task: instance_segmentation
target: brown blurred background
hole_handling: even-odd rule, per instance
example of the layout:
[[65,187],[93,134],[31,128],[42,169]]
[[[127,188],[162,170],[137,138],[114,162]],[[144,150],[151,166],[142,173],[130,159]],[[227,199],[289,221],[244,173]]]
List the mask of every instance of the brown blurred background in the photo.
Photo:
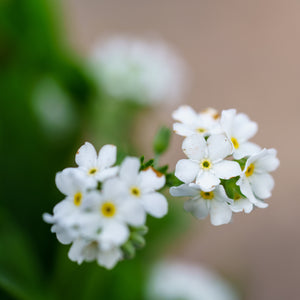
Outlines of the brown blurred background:
[[[300,92],[300,2],[278,0],[228,1],[185,1],[173,0],[159,1],[125,0],[111,1],[89,0],[65,0],[63,13],[71,42],[81,55],[87,55],[95,41],[110,34],[127,33],[142,37],[146,35],[157,36],[164,39],[178,51],[190,67],[191,79],[190,89],[184,103],[191,105],[198,111],[209,106],[219,109],[233,108],[246,113],[259,124],[259,132],[253,141],[263,146],[276,148],[281,162],[279,170],[275,173],[276,187],[267,209],[258,209],[249,215],[238,214],[234,216],[233,223],[219,227],[213,227],[208,221],[200,222],[194,221],[191,231],[170,247],[171,256],[209,265],[231,277],[234,281],[242,284],[248,300],[273,299],[300,299],[300,239],[298,226],[300,203],[298,193],[299,148],[300,144],[298,134],[300,121],[298,116]],[[171,113],[177,104],[156,111],[152,111],[143,116],[135,134],[139,137],[142,150],[150,155],[149,146],[157,128],[161,124],[172,125]],[[171,161],[174,168],[177,159],[184,158],[180,148],[182,137],[174,137],[171,149],[165,161]],[[151,116],[151,122],[145,121]],[[155,124],[152,120],[155,115]]]

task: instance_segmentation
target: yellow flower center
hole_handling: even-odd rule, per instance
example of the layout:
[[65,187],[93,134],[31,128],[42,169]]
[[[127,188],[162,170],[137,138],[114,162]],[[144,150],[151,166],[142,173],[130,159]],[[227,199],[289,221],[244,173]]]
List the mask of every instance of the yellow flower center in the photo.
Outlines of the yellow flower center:
[[107,203],[103,203],[101,207],[101,212],[103,215],[104,216],[109,218],[114,216],[116,212],[116,206],[111,202],[105,202]]
[[237,194],[234,196],[234,201],[237,201],[241,199],[242,198],[241,195]]
[[207,192],[201,191],[200,194],[203,199],[210,200],[214,198],[214,194],[213,191],[209,192]]
[[98,171],[97,168],[91,168],[88,172],[89,175],[93,175]]
[[130,191],[131,195],[135,196],[136,197],[140,197],[141,193],[140,189],[138,187],[132,186],[134,187],[131,187]]
[[210,160],[206,159],[205,159],[201,161],[200,166],[203,168],[201,169],[208,170],[212,167],[212,164]]
[[207,131],[205,128],[200,128],[202,127],[196,129],[196,131],[200,133],[203,133]]
[[246,177],[250,177],[253,173],[255,168],[254,164],[250,164],[245,172]]
[[77,192],[74,196],[74,197],[73,201],[76,206],[80,206],[82,201],[82,194],[81,192]]
[[232,136],[231,141],[235,149],[238,149],[239,148],[239,144],[236,138],[233,137]]

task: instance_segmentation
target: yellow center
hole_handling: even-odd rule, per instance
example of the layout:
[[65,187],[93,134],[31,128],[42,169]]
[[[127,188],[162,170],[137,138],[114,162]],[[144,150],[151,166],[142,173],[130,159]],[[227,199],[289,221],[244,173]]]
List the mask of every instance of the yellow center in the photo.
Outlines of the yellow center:
[[232,136],[231,141],[235,149],[238,149],[239,148],[239,144],[236,138],[233,137]]
[[107,203],[103,203],[101,207],[101,212],[104,216],[110,218],[108,217],[112,217],[114,216],[116,212],[116,208],[114,204],[111,202],[105,202]]
[[200,166],[203,168],[201,169],[208,170],[212,167],[212,164],[210,160],[206,159],[205,159],[201,161]]
[[240,200],[242,198],[241,195],[237,194],[234,196],[234,201]]
[[97,172],[97,168],[91,168],[88,172],[89,175],[93,175]]
[[253,174],[255,168],[254,164],[250,164],[245,172],[245,174],[248,178],[249,177]]
[[200,128],[202,127],[196,129],[196,131],[200,133],[202,133],[206,132],[206,129],[204,128]]
[[210,200],[214,198],[214,194],[213,191],[209,192],[207,192],[201,191],[200,194],[203,199]]
[[131,195],[135,196],[136,197],[140,197],[141,193],[140,189],[138,187],[132,186],[134,187],[131,187],[130,191]]
[[74,195],[74,200],[73,200],[75,205],[78,206],[80,206],[82,201],[82,193],[78,192]]

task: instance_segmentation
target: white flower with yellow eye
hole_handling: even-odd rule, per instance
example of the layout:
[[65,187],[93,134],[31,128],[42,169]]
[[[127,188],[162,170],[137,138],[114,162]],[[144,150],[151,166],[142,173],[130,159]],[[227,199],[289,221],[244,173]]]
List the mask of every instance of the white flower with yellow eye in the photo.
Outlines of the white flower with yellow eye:
[[171,195],[177,197],[188,196],[193,198],[188,200],[184,203],[184,207],[186,211],[191,212],[196,218],[201,219],[205,219],[210,213],[210,219],[212,224],[216,226],[229,223],[231,220],[232,215],[232,211],[229,204],[233,202],[232,200],[228,198],[222,185],[217,187],[213,190],[208,192],[202,190],[195,184],[184,184],[177,187],[173,187],[169,190]]
[[231,143],[225,135],[219,134],[217,135],[211,135],[206,141],[202,135],[193,135],[186,137],[182,145],[182,149],[189,159],[182,159],[177,162],[175,172],[175,176],[185,183],[189,184],[195,180],[195,183],[200,186],[201,190],[206,191],[213,190],[216,186],[220,184],[220,179],[228,179],[240,175],[241,171],[239,164],[233,161],[223,160],[232,153],[232,147]]
[[274,186],[274,178],[268,173],[275,170],[279,165],[279,161],[276,155],[277,153],[275,149],[263,149],[258,153],[254,154],[247,159],[245,166],[240,178],[237,182],[237,185],[240,186],[241,192],[254,204],[259,207],[263,208],[269,206],[264,202],[259,199],[266,199],[271,196],[271,192]]
[[257,145],[247,141],[251,138],[256,134],[258,128],[257,123],[250,120],[248,116],[242,113],[237,114],[235,109],[229,109],[227,110],[223,110],[220,121],[221,126],[231,141],[233,146],[233,157],[236,159],[240,159],[246,156],[252,155],[262,149]]
[[173,129],[176,134],[183,136],[189,136],[195,134],[200,134],[206,136],[212,133],[220,133],[221,129],[218,120],[219,116],[217,112],[213,109],[208,109],[200,113],[196,113],[192,107],[184,105],[186,106],[181,106],[173,112],[172,116],[175,120],[181,122],[173,124]]
[[151,168],[140,172],[140,159],[133,157],[127,157],[123,162],[121,166],[119,175],[121,180],[125,183],[129,197],[139,202],[143,207],[146,212],[154,217],[159,218],[163,217],[167,213],[168,209],[168,204],[166,198],[160,193],[155,191],[162,188],[165,184],[165,176]]
[[[102,249],[101,244],[98,240],[88,240],[80,238],[74,241],[69,251],[68,256],[71,260],[76,262],[80,265],[83,261],[90,262],[96,260],[99,265],[103,266],[108,269],[112,269],[117,263],[117,262],[123,258],[123,253],[119,247],[114,247],[110,249]],[[99,236],[102,234],[100,232]]]
[[[86,200],[86,207],[91,213],[91,217],[93,221],[90,225],[91,228],[87,228],[88,232],[85,236],[93,239],[95,235],[100,243],[103,251],[105,251],[114,247],[119,246],[125,243],[129,236],[129,231],[128,226],[138,227],[144,225],[146,217],[144,209],[140,203],[127,197],[127,189],[125,184],[118,178],[112,178],[105,181],[101,192],[94,191],[89,194]],[[94,229],[94,235],[90,235],[90,231]],[[99,231],[102,234],[98,235]]]
[[102,182],[105,180],[112,177],[116,176],[118,171],[118,166],[112,167],[116,161],[117,150],[116,146],[112,145],[104,145],[100,150],[98,155],[93,145],[87,142],[79,148],[75,157],[75,160],[78,166],[78,169],[85,175],[88,180],[92,179],[96,185],[98,181]]
[[59,241],[64,244],[69,244],[80,234],[80,230],[89,219],[85,213],[84,205],[87,195],[87,190],[94,187],[94,182],[85,178],[81,172],[73,168],[68,168],[56,174],[55,182],[58,188],[66,197],[63,201],[59,202],[53,209],[53,216],[46,214],[43,215],[45,221],[49,223],[54,224],[51,229],[52,232],[55,232]]

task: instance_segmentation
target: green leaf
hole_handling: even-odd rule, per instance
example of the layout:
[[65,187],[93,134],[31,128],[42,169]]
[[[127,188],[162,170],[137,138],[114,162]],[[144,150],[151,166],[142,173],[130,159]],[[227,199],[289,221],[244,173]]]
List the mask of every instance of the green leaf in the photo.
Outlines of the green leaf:
[[153,146],[154,153],[157,155],[160,155],[164,153],[168,148],[170,140],[171,134],[171,130],[168,128],[163,126],[163,127],[160,128],[156,135],[154,139]]
[[242,197],[245,198],[246,198],[241,192],[240,187],[236,184],[237,180],[241,177],[237,176],[228,180],[221,180],[221,184],[222,184],[228,197],[232,199],[236,200]]
[[178,186],[184,183],[176,177],[174,173],[175,172],[166,174],[166,185],[169,187],[176,186]]

